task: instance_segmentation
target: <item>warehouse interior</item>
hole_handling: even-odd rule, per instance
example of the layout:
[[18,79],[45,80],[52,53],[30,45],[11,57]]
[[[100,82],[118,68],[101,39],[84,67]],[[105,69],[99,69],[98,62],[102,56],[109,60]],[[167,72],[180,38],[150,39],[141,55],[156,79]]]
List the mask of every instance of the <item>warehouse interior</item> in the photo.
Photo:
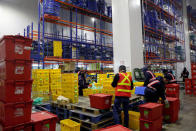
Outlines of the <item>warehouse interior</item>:
[[196,4],[196,0],[0,0],[0,111],[0,131],[192,131],[196,130],[195,119],[196,121]]

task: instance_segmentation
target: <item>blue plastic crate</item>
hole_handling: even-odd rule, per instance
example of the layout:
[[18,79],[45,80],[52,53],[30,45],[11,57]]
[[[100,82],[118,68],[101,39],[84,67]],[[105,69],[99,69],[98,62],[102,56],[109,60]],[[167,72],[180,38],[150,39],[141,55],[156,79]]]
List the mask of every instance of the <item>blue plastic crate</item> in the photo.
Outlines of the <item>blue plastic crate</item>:
[[144,92],[146,88],[147,87],[135,87],[135,94],[138,95],[144,95],[145,93]]

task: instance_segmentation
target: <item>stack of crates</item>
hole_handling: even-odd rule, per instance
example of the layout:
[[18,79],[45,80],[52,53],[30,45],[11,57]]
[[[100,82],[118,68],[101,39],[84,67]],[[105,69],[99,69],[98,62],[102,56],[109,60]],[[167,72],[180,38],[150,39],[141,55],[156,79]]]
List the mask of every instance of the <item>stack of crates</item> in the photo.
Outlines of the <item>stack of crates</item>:
[[114,77],[114,73],[108,73],[106,74],[98,74],[97,77],[97,81],[98,83],[102,83],[103,87],[103,89],[112,89],[111,83],[112,83]]
[[43,101],[49,101],[49,93],[50,95],[49,84],[50,84],[49,81],[49,70],[47,69],[34,69],[32,72],[33,83],[32,92],[32,96],[34,100],[35,98],[39,97],[43,98]]
[[166,105],[168,104],[164,105],[163,111],[164,121],[170,123],[174,123],[178,120],[178,116],[180,107],[180,102],[178,98],[167,97],[167,99],[169,103],[170,104]]
[[78,103],[78,74],[76,73],[65,73],[67,74],[62,74],[62,96],[67,97],[65,98],[69,98],[71,103]]
[[63,50],[62,49],[62,41],[53,41],[53,53],[55,57],[62,57]]
[[196,95],[196,64],[191,64],[192,78],[192,94],[195,95]]
[[163,110],[163,106],[162,104],[152,103],[147,103],[139,106],[140,110],[140,130],[143,131],[161,131],[162,129],[162,122],[163,118],[162,116]]
[[31,48],[32,40],[29,39],[21,36],[4,36],[0,41],[0,130],[6,131],[7,130],[14,130],[19,128],[19,129],[23,130],[24,128],[31,129],[33,129],[32,128],[31,124],[30,126],[32,105],[31,94],[32,81],[31,78],[31,68],[32,62],[30,59],[30,52]]
[[52,100],[55,101],[57,101],[55,100],[59,97],[58,96],[62,95],[61,80],[61,69],[51,69],[49,70],[50,74],[50,88],[52,96]]

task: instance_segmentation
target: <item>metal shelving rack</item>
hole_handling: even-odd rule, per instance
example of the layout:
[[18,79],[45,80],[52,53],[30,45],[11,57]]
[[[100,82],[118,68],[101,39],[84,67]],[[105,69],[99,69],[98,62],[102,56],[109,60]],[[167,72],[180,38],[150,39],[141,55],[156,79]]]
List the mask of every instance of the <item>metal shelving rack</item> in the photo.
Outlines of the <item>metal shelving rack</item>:
[[143,21],[143,31],[144,53],[144,64],[147,65],[157,65],[162,66],[171,65],[175,70],[175,63],[185,61],[185,50],[184,52],[185,47],[184,40],[185,40],[184,35],[184,27],[183,16],[182,1],[180,0],[142,0],[142,9],[143,15],[142,13]]
[[[24,30],[24,35],[38,41],[33,44],[34,48],[36,48],[35,52],[32,57],[36,63],[44,65],[43,66],[44,69],[46,64],[55,64],[53,63],[61,64],[64,62],[76,62],[76,68],[81,62],[85,65],[92,63],[101,63],[101,69],[109,64],[113,65],[113,58],[112,27],[112,18],[102,13],[98,12],[88,9],[86,5],[84,5],[84,1],[80,0],[80,3],[75,4],[73,0],[65,0],[67,1],[59,0],[38,0],[38,10],[39,14],[38,23],[38,31],[33,30],[33,23],[31,26],[27,26],[27,29]],[[63,50],[63,54],[62,58],[53,57],[53,55],[51,52],[52,48],[52,41],[62,41]],[[47,1],[52,1],[59,9],[51,13],[47,12],[48,8]],[[87,33],[91,33],[94,39],[88,40]],[[93,23],[89,23],[85,20],[86,18]]]
[[193,10],[191,6],[188,6],[187,9],[188,16],[189,32],[190,42],[191,54],[190,52],[191,59],[191,63],[194,64],[196,63],[196,17],[195,13],[196,15],[196,10]]

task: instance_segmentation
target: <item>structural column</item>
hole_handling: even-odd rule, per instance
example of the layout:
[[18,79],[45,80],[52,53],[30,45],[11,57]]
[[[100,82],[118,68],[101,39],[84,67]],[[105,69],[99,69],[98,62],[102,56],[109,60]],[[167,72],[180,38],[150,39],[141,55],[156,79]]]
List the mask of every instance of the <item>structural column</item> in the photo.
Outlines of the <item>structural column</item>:
[[113,23],[113,38],[114,58],[114,71],[118,73],[118,67],[123,64],[127,67],[127,72],[132,72],[134,68],[142,68],[144,64],[143,55],[143,47],[142,26],[141,5],[141,4],[140,0],[112,0],[112,11],[113,17],[112,15]]
[[191,65],[190,50],[190,45],[189,30],[188,21],[187,6],[187,1],[185,0],[183,0],[183,10],[184,22],[184,26],[185,40],[185,45],[186,59],[185,66],[189,72],[189,77],[191,77]]

